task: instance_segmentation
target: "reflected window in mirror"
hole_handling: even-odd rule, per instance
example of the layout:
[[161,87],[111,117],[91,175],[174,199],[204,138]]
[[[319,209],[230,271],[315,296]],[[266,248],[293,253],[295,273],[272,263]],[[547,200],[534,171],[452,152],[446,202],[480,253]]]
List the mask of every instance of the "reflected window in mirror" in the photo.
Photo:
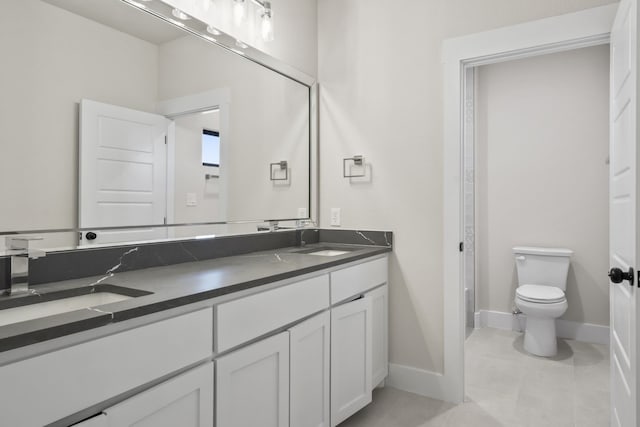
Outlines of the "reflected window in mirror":
[[205,166],[220,167],[220,135],[218,131],[203,129],[202,134],[202,165]]

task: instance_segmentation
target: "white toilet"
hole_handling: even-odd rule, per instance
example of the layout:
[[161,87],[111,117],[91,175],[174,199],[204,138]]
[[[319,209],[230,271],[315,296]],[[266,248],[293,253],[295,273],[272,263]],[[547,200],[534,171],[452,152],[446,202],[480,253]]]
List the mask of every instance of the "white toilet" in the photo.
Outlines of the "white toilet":
[[568,249],[554,248],[522,247],[513,247],[518,276],[518,286],[515,299],[516,307],[526,315],[526,326],[524,344],[525,351],[535,355],[547,357],[554,356],[557,352],[557,347],[555,319],[564,314],[568,306],[565,295],[567,277],[572,251]]

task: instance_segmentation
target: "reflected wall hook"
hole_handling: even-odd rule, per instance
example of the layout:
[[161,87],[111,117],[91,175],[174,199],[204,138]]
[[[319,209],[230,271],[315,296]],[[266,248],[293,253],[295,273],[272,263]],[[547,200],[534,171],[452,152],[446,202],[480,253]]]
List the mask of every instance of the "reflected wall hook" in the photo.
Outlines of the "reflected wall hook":
[[364,166],[364,157],[361,155],[356,155],[350,158],[343,158],[343,178],[365,177],[366,173],[363,167],[362,174],[351,174],[351,172],[347,173],[347,163],[351,161],[354,166],[358,166],[360,167]]
[[[288,162],[285,160],[275,163],[270,163],[270,180],[273,181],[287,181],[288,179]],[[274,171],[278,171],[276,170],[283,170],[285,171],[284,178],[276,178],[274,172]],[[275,166],[278,168],[274,169],[274,167]]]

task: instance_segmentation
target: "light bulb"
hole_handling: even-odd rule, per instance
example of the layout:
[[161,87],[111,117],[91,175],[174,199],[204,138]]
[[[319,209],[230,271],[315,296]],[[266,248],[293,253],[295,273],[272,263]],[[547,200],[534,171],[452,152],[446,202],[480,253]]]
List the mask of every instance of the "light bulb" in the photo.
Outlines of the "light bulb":
[[178,8],[174,8],[172,11],[172,15],[177,18],[181,20],[187,20],[191,17],[179,9]]
[[211,25],[208,25],[206,29],[206,31],[215,36],[218,36],[222,33]]
[[274,37],[274,32],[273,23],[272,19],[271,12],[267,13],[264,13],[262,17],[261,30],[262,39],[266,42],[273,41]]
[[245,15],[245,11],[246,7],[245,0],[234,0],[233,13],[234,21],[236,25],[240,25],[244,19]]
[[147,6],[134,0],[127,0],[127,4],[128,3],[138,8],[142,9],[146,9],[147,7]]

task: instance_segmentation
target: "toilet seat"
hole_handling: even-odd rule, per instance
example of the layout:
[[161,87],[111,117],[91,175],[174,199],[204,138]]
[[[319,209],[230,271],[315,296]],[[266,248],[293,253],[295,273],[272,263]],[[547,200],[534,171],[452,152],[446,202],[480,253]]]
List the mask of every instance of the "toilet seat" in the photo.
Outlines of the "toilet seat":
[[516,290],[516,296],[522,300],[540,304],[549,304],[561,302],[565,300],[565,295],[563,291],[557,287],[541,285],[527,284],[519,286]]

